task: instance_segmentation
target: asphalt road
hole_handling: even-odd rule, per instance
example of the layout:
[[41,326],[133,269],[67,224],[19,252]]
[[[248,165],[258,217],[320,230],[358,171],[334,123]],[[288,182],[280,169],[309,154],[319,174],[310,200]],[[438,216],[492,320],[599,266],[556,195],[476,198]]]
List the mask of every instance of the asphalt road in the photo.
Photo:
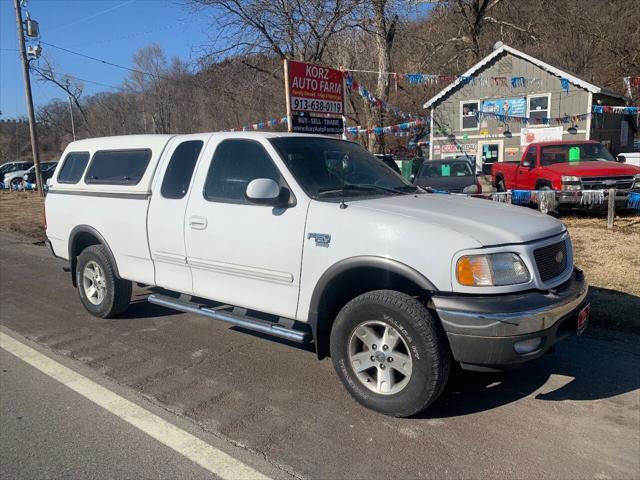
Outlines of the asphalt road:
[[[44,247],[32,245],[17,236],[0,233],[0,324],[46,348],[50,355],[92,372],[109,385],[153,406],[178,422],[185,422],[237,449],[251,461],[263,460],[278,473],[303,478],[634,478],[640,478],[640,336],[597,330],[561,343],[555,353],[504,375],[459,372],[441,401],[417,419],[393,419],[363,409],[342,388],[328,358],[319,363],[311,351],[238,331],[216,322],[146,304],[144,290],[135,292],[134,304],[122,319],[98,320],[85,313],[66,274]],[[66,415],[60,408],[50,417],[51,407],[66,401],[64,392],[45,393],[31,382],[28,369],[18,367],[2,374],[2,390],[14,389],[29,396],[33,407],[41,400],[49,406],[37,420],[41,430],[57,429]],[[27,477],[33,478],[46,460],[49,445],[57,436],[12,430],[21,436],[22,461],[29,462],[29,444],[39,451]],[[166,467],[166,475],[145,465],[159,452],[150,447],[138,456],[140,476],[174,478],[183,464],[176,460]],[[2,394],[2,428],[17,422],[9,416],[17,411],[20,394]],[[128,434],[113,423],[106,434],[111,438]],[[88,426],[79,424],[77,415],[69,426],[81,436]],[[182,476],[196,476],[193,465],[187,465]],[[132,438],[132,449],[140,442]]]

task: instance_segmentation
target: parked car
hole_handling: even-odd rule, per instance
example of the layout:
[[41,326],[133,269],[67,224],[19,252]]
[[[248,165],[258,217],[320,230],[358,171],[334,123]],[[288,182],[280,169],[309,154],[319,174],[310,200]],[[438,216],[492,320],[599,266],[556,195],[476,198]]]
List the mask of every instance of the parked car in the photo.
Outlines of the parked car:
[[33,168],[33,163],[23,162],[23,170],[15,169],[8,172],[4,174],[3,182],[5,185],[9,185],[16,186],[24,181],[23,177],[27,172],[31,168]]
[[636,151],[634,152],[625,152],[618,154],[616,158],[619,162],[640,167],[640,151]]
[[401,171],[398,165],[395,160],[393,155],[383,154],[375,154],[375,157],[379,158],[382,162],[393,170],[400,175],[401,175]]
[[426,161],[422,164],[413,184],[423,187],[430,187],[437,190],[443,190],[452,193],[476,194],[481,192],[482,188],[475,173],[473,164],[469,161],[467,157],[459,157],[455,159],[449,159]]
[[[57,161],[53,162],[41,162],[41,174],[43,181],[45,184],[47,180],[52,177],[58,162]],[[35,167],[31,167],[25,174],[23,177],[24,181],[34,184],[36,183]]]
[[[86,310],[99,318],[116,317],[129,307],[133,282],[160,287],[171,292],[150,294],[149,302],[294,342],[313,344],[319,357],[330,355],[338,376],[351,395],[365,406],[392,416],[410,416],[430,406],[445,389],[453,361],[466,369],[489,371],[508,369],[541,356],[560,339],[583,332],[588,317],[587,286],[582,272],[574,267],[571,238],[562,222],[536,211],[480,199],[428,193],[404,180],[356,143],[326,137],[259,132],[224,132],[186,135],[141,135],[88,139],[69,144],[50,183],[46,204],[46,236],[53,254],[67,261],[72,281]],[[247,356],[247,362],[261,361]]]
[[494,185],[499,192],[513,189],[532,190],[553,190],[557,192],[556,201],[559,206],[580,205],[582,190],[616,189],[616,205],[625,206],[629,191],[640,191],[640,167],[617,162],[605,147],[600,142],[584,140],[585,141],[562,141],[533,143],[529,145],[519,162],[497,162],[492,164],[492,174]]
[[13,174],[14,172],[25,171],[31,167],[34,163],[27,161],[16,161],[12,162],[7,162],[1,165],[0,166],[0,176],[5,182],[5,177],[9,174]]

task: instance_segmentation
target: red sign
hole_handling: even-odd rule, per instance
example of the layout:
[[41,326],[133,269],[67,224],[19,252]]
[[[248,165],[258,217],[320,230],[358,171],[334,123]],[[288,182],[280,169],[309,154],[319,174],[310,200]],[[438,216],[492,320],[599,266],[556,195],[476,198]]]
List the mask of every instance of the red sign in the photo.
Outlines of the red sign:
[[290,110],[296,112],[306,112],[342,115],[344,110],[343,71],[295,61],[288,61],[288,90],[290,98]]

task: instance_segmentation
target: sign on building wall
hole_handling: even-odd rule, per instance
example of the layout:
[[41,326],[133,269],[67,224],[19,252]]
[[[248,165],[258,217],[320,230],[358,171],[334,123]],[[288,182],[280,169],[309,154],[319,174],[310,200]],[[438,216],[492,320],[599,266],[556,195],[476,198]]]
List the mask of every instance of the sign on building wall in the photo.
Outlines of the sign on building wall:
[[441,145],[441,153],[475,153],[477,150],[477,144],[473,143],[468,143],[466,144],[447,144]]
[[563,126],[558,127],[540,128],[522,128],[520,137],[522,147],[534,142],[557,141],[562,140]]
[[511,98],[509,99],[485,100],[482,101],[481,112],[488,112],[497,114],[526,117],[526,98]]

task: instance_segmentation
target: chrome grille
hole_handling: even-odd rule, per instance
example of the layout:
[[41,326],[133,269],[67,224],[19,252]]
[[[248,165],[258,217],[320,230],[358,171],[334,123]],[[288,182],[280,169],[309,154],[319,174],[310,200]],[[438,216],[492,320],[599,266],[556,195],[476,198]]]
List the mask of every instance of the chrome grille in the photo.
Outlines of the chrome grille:
[[634,181],[634,176],[608,176],[604,177],[582,177],[581,179],[584,190],[594,190],[614,188],[619,189],[627,190],[632,188]]
[[567,249],[565,240],[560,242],[534,250],[534,256],[539,274],[542,281],[545,282],[556,277],[566,270],[567,264]]

